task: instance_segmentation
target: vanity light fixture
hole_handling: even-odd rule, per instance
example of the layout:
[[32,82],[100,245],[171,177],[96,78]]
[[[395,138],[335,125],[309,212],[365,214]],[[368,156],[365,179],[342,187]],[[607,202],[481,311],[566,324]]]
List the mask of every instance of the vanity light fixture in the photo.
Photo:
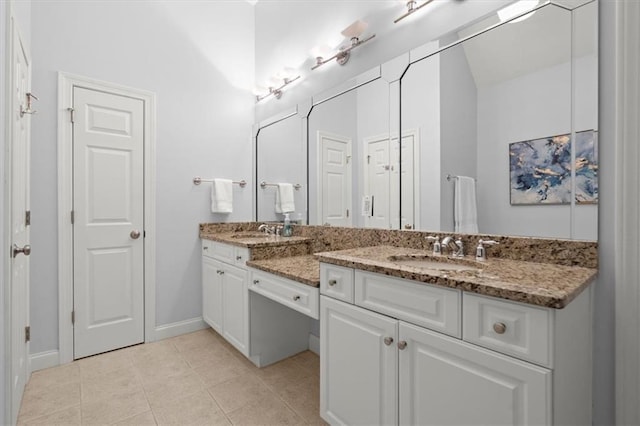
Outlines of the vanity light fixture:
[[401,16],[394,20],[394,23],[397,23],[403,19],[411,15],[421,8],[426,6],[432,2],[434,0],[428,0],[423,3],[419,5],[417,5],[417,1],[413,0],[410,0],[406,2],[407,12]]
[[300,74],[298,76],[291,78],[286,77],[282,79],[282,84],[277,87],[272,87],[274,86],[268,88],[268,93],[261,95],[256,95],[256,102],[259,102],[268,97],[273,95],[276,99],[280,99],[282,95],[282,90],[288,85],[294,82],[300,78]]
[[314,70],[323,65],[335,59],[338,64],[343,65],[347,63],[350,57],[350,51],[367,42],[376,36],[373,34],[363,39],[359,38],[366,28],[367,28],[368,24],[362,21],[358,20],[343,30],[341,33],[344,37],[350,38],[350,45],[340,47],[338,52],[326,59],[323,56],[319,55],[315,57],[316,63],[310,70]]

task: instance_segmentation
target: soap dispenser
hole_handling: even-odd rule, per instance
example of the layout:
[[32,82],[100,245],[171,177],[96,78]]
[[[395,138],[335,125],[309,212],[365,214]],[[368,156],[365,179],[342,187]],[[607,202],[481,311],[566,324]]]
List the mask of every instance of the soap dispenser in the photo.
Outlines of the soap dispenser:
[[293,232],[289,213],[285,213],[284,222],[284,227],[282,232],[282,236],[285,237],[291,237]]

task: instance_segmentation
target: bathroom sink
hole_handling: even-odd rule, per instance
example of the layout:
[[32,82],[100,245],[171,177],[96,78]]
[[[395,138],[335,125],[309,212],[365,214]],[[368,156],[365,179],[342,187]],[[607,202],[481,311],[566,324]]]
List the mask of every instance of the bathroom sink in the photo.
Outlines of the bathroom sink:
[[272,235],[267,234],[260,232],[240,232],[232,235],[231,238],[235,239],[256,238],[263,238],[272,237]]
[[410,254],[408,255],[399,255],[391,256],[387,259],[400,265],[413,267],[423,269],[441,271],[451,271],[455,272],[468,271],[479,271],[484,266],[467,259],[457,259],[445,257],[439,257],[428,255],[419,254],[415,255]]

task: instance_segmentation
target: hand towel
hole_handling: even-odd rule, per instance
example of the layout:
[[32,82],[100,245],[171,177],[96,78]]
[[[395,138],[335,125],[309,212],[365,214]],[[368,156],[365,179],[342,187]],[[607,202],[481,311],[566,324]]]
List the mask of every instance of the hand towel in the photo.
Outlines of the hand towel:
[[465,176],[458,176],[454,184],[454,216],[455,232],[466,233],[478,233],[475,179]]
[[286,213],[295,211],[294,196],[294,188],[292,184],[288,183],[277,183],[276,199],[276,203],[275,208],[276,213]]
[[211,190],[211,211],[214,213],[232,213],[233,209],[233,195],[232,180],[226,179],[213,179]]

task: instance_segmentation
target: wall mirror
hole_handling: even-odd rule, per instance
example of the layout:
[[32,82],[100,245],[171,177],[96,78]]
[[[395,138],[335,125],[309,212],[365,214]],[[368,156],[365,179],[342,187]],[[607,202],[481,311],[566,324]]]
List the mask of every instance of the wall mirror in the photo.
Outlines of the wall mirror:
[[290,218],[301,223],[306,223],[307,179],[307,170],[306,138],[303,131],[303,121],[297,110],[285,113],[259,124],[255,138],[256,166],[255,184],[256,192],[256,215],[257,221],[280,221],[284,220],[284,215],[276,211],[276,198],[277,184],[284,183],[290,183],[294,185],[294,198],[295,210],[290,214]]
[[[463,39],[411,64],[401,80],[401,134],[416,134],[420,139],[419,184],[411,182],[419,204],[415,228],[454,232],[454,184],[459,175],[475,179],[478,233],[585,239],[597,239],[597,101],[596,3],[591,3],[571,11],[553,4],[545,5],[523,20],[503,24],[477,35],[464,39],[498,18],[494,17],[449,36],[453,40]],[[448,41],[446,36],[438,41],[445,46]]]
[[[355,82],[352,88],[327,99],[322,96],[314,104],[308,118],[309,188],[309,223],[336,226],[379,227],[385,228],[398,227],[397,214],[393,220],[390,212],[398,213],[399,187],[398,154],[390,137],[389,115],[390,111],[390,84],[380,76],[379,68],[372,73],[365,73],[373,76],[366,82]],[[363,213],[368,208],[369,214]]]

